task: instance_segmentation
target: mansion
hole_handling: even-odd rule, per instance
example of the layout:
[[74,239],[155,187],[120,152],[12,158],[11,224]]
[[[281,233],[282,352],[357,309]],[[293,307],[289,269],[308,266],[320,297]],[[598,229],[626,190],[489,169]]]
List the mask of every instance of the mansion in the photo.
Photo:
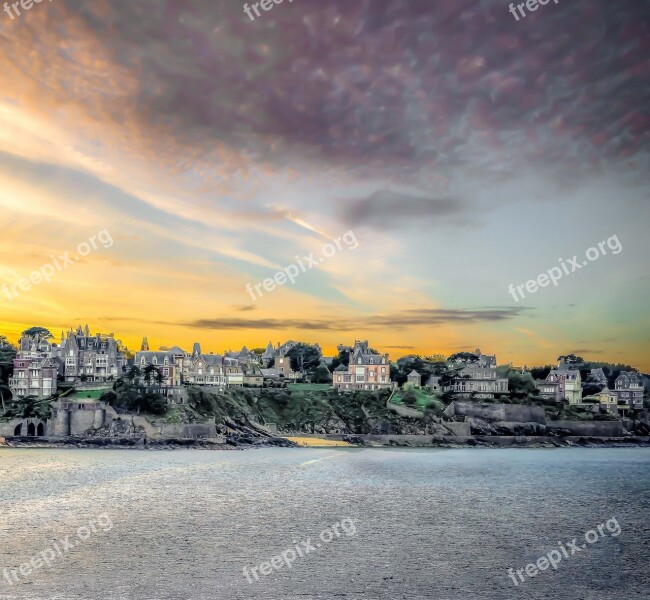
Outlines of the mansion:
[[536,386],[540,393],[540,397],[557,401],[565,400],[572,405],[580,404],[582,401],[582,386],[580,370],[571,370],[562,357],[557,369],[551,370],[545,380],[535,380]]
[[452,391],[457,398],[470,398],[493,399],[499,395],[508,393],[508,379],[504,377],[497,377],[496,355],[483,355],[478,347],[474,353],[479,360],[451,364],[456,367],[462,367],[461,371],[453,378],[451,386],[446,388],[445,391]]
[[15,397],[35,396],[39,398],[49,397],[57,391],[58,381],[77,382],[81,381],[104,382],[116,379],[121,375],[126,364],[126,358],[113,334],[98,334],[92,335],[87,325],[85,329],[79,328],[75,331],[71,330],[65,335],[62,331],[60,344],[53,343],[44,333],[23,334],[19,341],[17,354],[14,360],[14,372],[8,386]]
[[214,388],[239,387],[244,386],[244,371],[238,359],[212,353],[204,354],[199,343],[195,343],[191,353],[185,351],[177,346],[150,352],[147,338],[144,338],[139,352],[135,354],[134,364],[139,370],[138,380],[147,383],[157,383],[157,387],[164,395],[181,399],[185,396],[183,392],[185,385],[209,386]]
[[333,388],[341,391],[362,390],[375,390],[391,388],[392,384],[390,380],[390,362],[387,354],[382,355],[373,353],[370,349],[367,341],[356,341],[349,355],[349,364],[347,368],[342,364],[335,369],[333,375]]

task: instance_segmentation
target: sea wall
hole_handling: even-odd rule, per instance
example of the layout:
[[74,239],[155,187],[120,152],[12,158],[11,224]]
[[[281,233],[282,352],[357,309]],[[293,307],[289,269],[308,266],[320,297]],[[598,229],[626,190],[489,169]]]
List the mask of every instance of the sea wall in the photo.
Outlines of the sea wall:
[[624,434],[622,423],[619,421],[581,421],[559,420],[557,421],[549,421],[547,425],[550,432],[559,431],[569,431],[572,435],[596,437],[618,437]]
[[533,423],[546,424],[546,417],[543,408],[535,406],[503,404],[480,404],[473,402],[453,401],[445,411],[446,415],[452,417],[475,417],[483,419],[487,421],[496,421],[526,423]]

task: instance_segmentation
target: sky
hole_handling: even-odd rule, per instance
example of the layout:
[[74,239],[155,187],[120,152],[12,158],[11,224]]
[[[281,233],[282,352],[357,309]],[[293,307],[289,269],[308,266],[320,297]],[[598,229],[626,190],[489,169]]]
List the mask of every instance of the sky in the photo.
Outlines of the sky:
[[[571,351],[593,360],[629,363],[650,372],[649,260],[650,140],[650,4],[636,0],[552,2],[516,21],[502,0],[299,0],[277,4],[251,21],[238,0],[52,1],[0,17],[0,287],[0,332],[15,341],[27,326],[45,326],[55,333],[87,323],[93,332],[113,333],[134,350],[145,335],[153,347],[201,343],[204,351],[251,348],[292,339],[320,343],[327,355],[359,338],[392,357],[473,350],[496,353],[499,363],[546,364]],[[515,290],[555,268],[561,279]],[[298,272],[292,283],[275,274]]]

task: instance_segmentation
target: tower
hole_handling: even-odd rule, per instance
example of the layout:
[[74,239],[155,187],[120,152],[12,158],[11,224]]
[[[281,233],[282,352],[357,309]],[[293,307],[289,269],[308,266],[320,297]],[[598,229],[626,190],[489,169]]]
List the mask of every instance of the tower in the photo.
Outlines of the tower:
[[148,337],[143,337],[142,343],[141,346],[141,351],[149,351]]

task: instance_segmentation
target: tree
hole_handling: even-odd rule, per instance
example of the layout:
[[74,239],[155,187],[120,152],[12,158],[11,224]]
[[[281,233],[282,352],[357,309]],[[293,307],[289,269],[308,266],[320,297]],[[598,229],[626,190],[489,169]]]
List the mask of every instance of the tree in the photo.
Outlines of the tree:
[[435,354],[429,355],[424,357],[424,360],[431,363],[445,363],[447,359],[446,359],[445,355],[441,354],[437,353],[439,354]]
[[329,367],[329,369],[332,373],[341,363],[346,367],[350,366],[349,365],[350,355],[350,350],[342,350],[337,356],[333,358],[332,362]]
[[332,383],[332,377],[328,369],[325,365],[321,363],[314,370],[311,376],[311,383]]
[[139,367],[136,365],[132,365],[128,371],[126,375],[126,378],[131,381],[133,381],[141,375],[141,371]]
[[583,358],[574,354],[569,354],[567,355],[562,355],[557,358],[558,362],[564,359],[565,363],[575,368],[585,365],[585,362]]
[[418,355],[407,355],[398,359],[395,363],[391,365],[391,380],[396,382],[401,385],[407,381],[407,376],[412,370],[416,370],[422,376],[424,382],[430,375],[436,375],[447,367],[444,362],[431,361],[427,358],[423,358]]
[[35,396],[31,395],[19,399],[15,399],[10,402],[5,414],[11,418],[32,418],[47,419],[51,417],[51,400],[48,398],[38,398]]
[[54,337],[48,329],[41,327],[35,326],[37,327],[32,327],[22,332],[22,335],[27,336],[33,336],[38,334],[42,339],[50,339]]
[[551,370],[555,368],[553,365],[547,365],[543,366],[532,367],[529,371],[531,375],[534,380],[545,380]]
[[286,354],[286,355],[290,360],[291,369],[296,372],[300,372],[303,378],[305,373],[312,370],[320,364],[322,356],[319,350],[314,346],[302,343],[298,343],[291,348]]
[[157,367],[152,364],[148,364],[143,371],[143,376],[144,380],[148,387],[151,383],[155,376],[155,374],[158,370]]
[[11,394],[8,385],[9,379],[13,373],[13,361],[16,355],[16,350],[7,340],[6,336],[0,335],[0,399],[2,403],[3,412],[6,408],[5,403],[5,398],[9,398]]
[[448,359],[449,362],[474,363],[478,361],[478,356],[475,354],[467,352],[460,352],[451,355]]
[[402,395],[402,400],[403,404],[409,407],[415,407],[417,403],[417,398],[412,388]]

